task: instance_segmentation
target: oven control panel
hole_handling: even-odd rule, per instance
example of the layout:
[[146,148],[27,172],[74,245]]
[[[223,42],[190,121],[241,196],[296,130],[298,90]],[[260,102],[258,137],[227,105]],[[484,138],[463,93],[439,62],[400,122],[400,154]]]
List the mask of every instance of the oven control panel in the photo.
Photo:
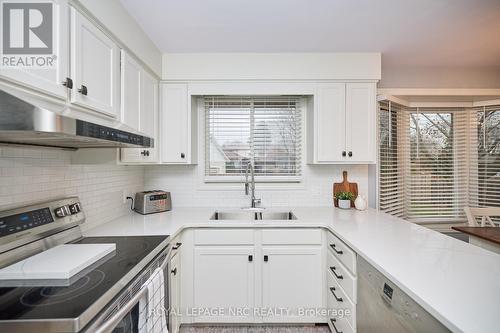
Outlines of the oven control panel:
[[[39,235],[47,233],[53,230],[73,226],[84,222],[85,216],[80,201],[77,197],[70,197],[62,199],[58,199],[51,201],[22,207],[0,212],[0,250],[3,245],[13,242],[21,243],[25,240],[27,242],[31,241]],[[17,245],[12,243],[12,247]]]
[[13,215],[2,217],[0,219],[0,237],[12,234],[26,230],[46,224],[54,222],[54,219],[49,208],[43,208],[35,210]]

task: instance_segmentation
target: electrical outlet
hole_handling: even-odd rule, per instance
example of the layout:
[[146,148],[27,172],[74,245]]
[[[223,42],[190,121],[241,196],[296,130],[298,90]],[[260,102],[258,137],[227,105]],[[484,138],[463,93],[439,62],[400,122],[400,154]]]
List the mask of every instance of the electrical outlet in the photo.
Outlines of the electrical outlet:
[[132,197],[133,199],[133,194],[132,194],[126,190],[122,190],[122,200],[124,204],[129,202],[129,198],[128,200],[127,197]]

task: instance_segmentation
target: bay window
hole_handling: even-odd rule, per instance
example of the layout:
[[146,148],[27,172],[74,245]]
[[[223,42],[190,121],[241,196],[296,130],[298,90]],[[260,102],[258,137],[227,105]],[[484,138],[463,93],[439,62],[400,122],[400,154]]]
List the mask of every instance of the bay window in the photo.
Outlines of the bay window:
[[500,107],[474,108],[423,108],[407,107],[388,101],[382,101],[379,108],[379,206],[381,210],[417,223],[464,222],[465,218],[463,206],[500,206]]

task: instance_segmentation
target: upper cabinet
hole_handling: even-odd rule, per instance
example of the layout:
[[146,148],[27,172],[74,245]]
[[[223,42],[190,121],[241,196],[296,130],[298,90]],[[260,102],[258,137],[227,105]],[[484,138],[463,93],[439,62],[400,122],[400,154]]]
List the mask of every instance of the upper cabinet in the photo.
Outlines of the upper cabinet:
[[361,164],[376,163],[376,83],[323,83],[318,85],[317,91],[314,97],[314,110],[309,122],[310,137],[309,144],[310,153],[309,162],[313,164]]
[[314,119],[314,127],[312,132],[314,136],[316,158],[315,161],[319,163],[324,162],[328,162],[338,160],[345,149],[346,142],[345,111],[345,96],[346,88],[344,83],[333,83],[329,84],[321,84],[318,88],[315,98]]
[[112,117],[118,117],[119,113],[120,85],[120,50],[117,44],[90,21],[75,9],[71,8],[71,76],[74,85],[71,91],[71,102],[80,106],[89,108]]
[[347,162],[370,163],[376,163],[376,140],[376,116],[377,112],[376,95],[376,83],[346,83],[346,142]]
[[188,92],[188,84],[178,83],[162,83],[161,86],[160,133],[161,159],[162,163],[173,164],[194,164],[196,160],[194,145],[195,141],[194,137],[197,129],[195,123],[196,117],[191,115],[191,101]]
[[121,149],[120,157],[121,163],[154,163],[158,162],[159,153],[158,126],[158,80],[154,77],[141,66],[129,55],[124,51],[122,51],[122,62],[121,66],[122,78],[122,100],[121,104],[122,114],[122,121],[126,126],[138,131],[155,139],[153,148],[129,148]]
[[69,53],[68,48],[68,8],[67,1],[63,0],[57,1],[53,1],[53,26],[54,32],[52,48],[52,54],[55,56],[51,58],[53,65],[48,68],[34,68],[30,67],[22,68],[9,68],[5,67],[0,70],[0,77],[4,78],[8,81],[23,85],[33,89],[38,90],[51,96],[66,100],[67,96],[66,79],[68,75],[68,57]]
[[125,51],[121,50],[121,116],[122,122],[128,127],[134,130],[139,130],[140,125],[141,93],[141,75],[142,69],[138,62]]

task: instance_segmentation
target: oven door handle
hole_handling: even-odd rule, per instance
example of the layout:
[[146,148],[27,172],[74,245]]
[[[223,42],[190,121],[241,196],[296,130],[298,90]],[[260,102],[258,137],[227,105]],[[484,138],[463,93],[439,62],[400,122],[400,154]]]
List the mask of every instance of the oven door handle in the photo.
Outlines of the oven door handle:
[[[112,316],[95,330],[94,333],[110,333],[120,322],[134,307],[140,300],[142,298],[147,296],[148,289],[142,286],[140,290],[122,307]],[[159,267],[164,272],[171,258],[172,249],[170,248],[167,253],[163,262]]]
[[95,330],[94,333],[109,333],[113,331],[113,330],[120,322],[134,307],[138,303],[142,297],[146,297],[147,293],[147,288],[141,288],[139,292],[132,297],[129,302],[128,302],[121,308],[111,317],[104,323]]

